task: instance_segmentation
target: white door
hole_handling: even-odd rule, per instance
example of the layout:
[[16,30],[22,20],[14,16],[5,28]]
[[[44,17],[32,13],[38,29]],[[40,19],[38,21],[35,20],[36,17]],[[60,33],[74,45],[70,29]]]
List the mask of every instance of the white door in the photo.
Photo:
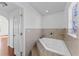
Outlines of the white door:
[[22,34],[23,36],[22,30],[23,29],[22,26],[23,28],[22,23],[23,25],[22,21],[23,19],[22,18],[22,14],[20,14],[20,10],[19,9],[14,17],[13,24],[13,31],[14,37],[13,35],[14,43],[14,52],[17,56],[21,56],[22,55],[23,45],[22,47],[23,41],[23,39]]
[[23,54],[23,16],[22,12],[23,14],[22,9],[19,9],[19,40],[20,38],[19,42],[19,46],[20,56],[24,55]]

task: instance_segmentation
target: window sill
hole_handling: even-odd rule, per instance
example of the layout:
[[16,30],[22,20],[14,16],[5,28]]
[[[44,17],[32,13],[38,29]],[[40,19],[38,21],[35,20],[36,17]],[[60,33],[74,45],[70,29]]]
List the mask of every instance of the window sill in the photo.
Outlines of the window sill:
[[73,34],[68,33],[68,35],[74,38],[77,38],[77,36]]

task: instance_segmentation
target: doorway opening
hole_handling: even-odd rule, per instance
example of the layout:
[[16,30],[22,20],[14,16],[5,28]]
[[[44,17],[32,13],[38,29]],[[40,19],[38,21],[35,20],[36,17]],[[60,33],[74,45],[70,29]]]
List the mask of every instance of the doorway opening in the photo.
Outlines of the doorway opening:
[[8,51],[9,53],[8,48],[8,37],[9,39],[8,32],[8,19],[5,17],[1,15],[0,16],[0,56],[8,56]]

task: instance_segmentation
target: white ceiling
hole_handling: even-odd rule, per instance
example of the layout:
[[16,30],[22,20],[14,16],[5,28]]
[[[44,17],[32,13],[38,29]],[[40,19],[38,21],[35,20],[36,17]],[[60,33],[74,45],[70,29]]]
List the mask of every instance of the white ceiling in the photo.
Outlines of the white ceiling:
[[12,11],[18,7],[19,6],[17,6],[11,2],[7,2],[7,6],[3,7],[0,7],[0,11],[2,11],[8,13],[12,12]]
[[[30,5],[43,15],[56,13],[57,12],[64,11],[64,10],[66,3],[67,2],[29,2]],[[47,14],[46,11],[46,10],[48,10]]]
[[[63,11],[65,7],[66,3],[67,2],[29,2],[30,5],[43,15],[56,13],[57,12]],[[12,3],[14,2],[7,2],[8,6],[4,7],[0,7],[0,11],[2,11],[8,13],[13,12],[11,11],[15,9],[18,8],[18,6],[14,4]],[[46,13],[46,10],[48,10],[48,13]]]

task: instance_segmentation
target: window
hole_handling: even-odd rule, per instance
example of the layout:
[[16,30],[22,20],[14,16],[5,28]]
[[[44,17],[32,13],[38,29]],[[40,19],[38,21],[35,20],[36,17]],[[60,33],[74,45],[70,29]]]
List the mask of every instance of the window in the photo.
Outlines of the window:
[[78,3],[72,3],[69,8],[69,16],[68,29],[68,34],[76,38],[77,36],[77,26],[78,28],[77,24],[78,26],[77,20],[78,12],[77,8],[78,10],[77,6],[78,8]]

